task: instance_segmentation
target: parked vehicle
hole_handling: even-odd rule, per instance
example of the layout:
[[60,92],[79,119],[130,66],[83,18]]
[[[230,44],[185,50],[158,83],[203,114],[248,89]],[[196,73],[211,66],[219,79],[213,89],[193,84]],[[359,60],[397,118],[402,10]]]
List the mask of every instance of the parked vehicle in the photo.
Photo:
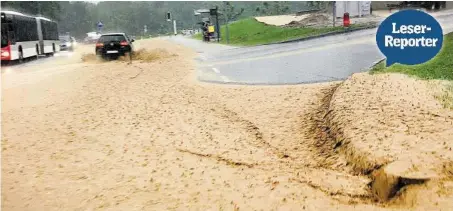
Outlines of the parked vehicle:
[[103,34],[99,39],[96,44],[95,51],[96,55],[101,57],[105,59],[115,59],[121,56],[128,54],[132,55],[134,51],[134,47],[133,45],[134,39],[129,38],[129,36],[124,33],[110,33],[108,34]]
[[86,34],[88,35],[87,36],[84,40],[84,43],[89,44],[94,43],[98,42],[97,41],[101,36],[102,35],[98,32],[90,32]]
[[76,41],[75,38],[71,37],[67,35],[63,36],[59,36],[60,42],[60,50],[62,51],[66,50],[71,51],[73,51],[76,45]]

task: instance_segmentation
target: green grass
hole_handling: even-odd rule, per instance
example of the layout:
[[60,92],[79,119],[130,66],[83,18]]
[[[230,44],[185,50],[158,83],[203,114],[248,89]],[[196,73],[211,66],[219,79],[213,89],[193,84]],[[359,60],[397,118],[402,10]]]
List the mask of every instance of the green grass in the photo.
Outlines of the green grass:
[[[296,28],[282,27],[267,25],[263,23],[257,21],[253,18],[248,18],[229,24],[229,30],[230,34],[229,39],[229,44],[231,45],[250,46],[254,45],[265,44],[284,41],[300,38],[308,37],[335,31],[341,31],[346,30],[342,27],[334,27],[314,28],[310,27]],[[222,38],[221,43],[226,45],[226,36],[225,38],[226,31],[225,26],[221,26],[221,32]],[[193,35],[195,39],[202,39],[202,34]],[[351,25],[350,29],[351,28],[363,27],[363,25]]]
[[448,108],[453,110],[453,81],[452,83],[445,85],[445,91],[441,93],[434,96],[437,100],[439,100],[444,107],[444,108]]
[[416,76],[423,79],[436,79],[453,80],[453,33],[450,33],[446,35],[445,34],[443,46],[441,50],[438,55],[429,61],[425,63],[419,65],[415,65],[411,66],[398,64],[391,65],[390,67],[385,67],[385,61],[378,64],[369,72],[374,73],[378,73],[393,72],[402,73],[410,75]]

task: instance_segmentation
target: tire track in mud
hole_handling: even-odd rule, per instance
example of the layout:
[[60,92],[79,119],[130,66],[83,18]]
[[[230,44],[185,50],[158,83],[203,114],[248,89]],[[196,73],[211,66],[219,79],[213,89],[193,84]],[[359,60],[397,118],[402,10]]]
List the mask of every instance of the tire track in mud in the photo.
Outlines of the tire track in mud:
[[[320,139],[318,130],[319,124],[319,114],[324,114],[322,112],[337,86],[332,86],[320,91],[320,96],[319,108],[306,115],[306,121],[310,121],[309,125],[311,134],[304,134],[312,139],[314,143],[309,143],[309,149],[314,151],[313,156],[316,162],[302,163],[296,157],[292,157],[273,146],[265,139],[259,127],[251,121],[242,117],[238,113],[231,110],[214,97],[200,98],[196,100],[192,99],[193,102],[202,103],[199,105],[214,104],[216,109],[210,109],[214,114],[219,117],[235,124],[239,123],[245,131],[253,137],[252,140],[246,139],[247,143],[255,147],[268,150],[277,157],[275,161],[269,161],[254,163],[246,163],[218,155],[192,151],[192,150],[177,148],[179,152],[192,154],[196,156],[214,160],[229,166],[233,167],[241,168],[245,166],[250,169],[268,172],[272,172],[276,175],[282,172],[290,177],[289,181],[306,185],[325,194],[327,196],[342,203],[355,204],[369,204],[374,203],[374,199],[368,190],[367,182],[362,181],[358,182],[361,177],[356,175],[352,175],[350,169],[347,168],[340,155],[331,149],[335,147],[328,147],[327,140]],[[357,183],[362,185],[355,191],[344,191],[339,188],[333,188],[328,186],[332,179],[328,172],[337,172],[343,180],[349,183]],[[327,172],[325,175],[316,175],[325,178],[330,181],[326,183],[321,181],[313,181],[313,175],[304,175],[299,173],[301,172]],[[197,96],[194,90],[189,90],[193,92],[192,96]]]
[[325,118],[330,112],[329,107],[331,99],[335,91],[341,84],[338,85],[321,90],[320,89],[321,98],[317,108],[310,113],[306,118],[310,122],[309,127],[309,134],[307,134],[313,141],[310,145],[311,148],[317,156],[313,157],[319,165],[338,171],[339,170],[349,174],[358,175],[349,165],[349,164],[345,159],[336,149],[341,146],[342,142],[339,140],[330,132],[331,130]]
[[227,165],[238,167],[240,166],[240,167],[244,166],[249,168],[253,168],[256,164],[251,164],[243,162],[235,161],[217,155],[211,154],[205,154],[192,151],[185,149],[183,149],[177,148],[177,151],[190,154],[201,157],[214,159]]
[[246,119],[241,117],[235,112],[223,106],[219,105],[220,109],[221,112],[217,111],[217,114],[221,116],[223,118],[228,120],[228,121],[241,123],[241,125],[243,125],[245,131],[250,134],[254,137],[254,141],[250,142],[251,145],[258,148],[263,148],[270,151],[279,158],[285,158],[294,159],[277,148],[273,146],[267,141],[263,138],[263,133],[261,132],[259,127],[258,127],[252,122]]

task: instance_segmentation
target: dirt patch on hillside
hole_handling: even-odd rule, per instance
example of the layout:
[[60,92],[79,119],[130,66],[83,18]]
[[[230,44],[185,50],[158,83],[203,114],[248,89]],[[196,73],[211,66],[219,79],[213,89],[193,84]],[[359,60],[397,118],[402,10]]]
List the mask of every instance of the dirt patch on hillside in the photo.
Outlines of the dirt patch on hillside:
[[[285,27],[316,27],[314,28],[331,27],[333,24],[333,15],[324,13],[317,12],[319,13],[305,14],[300,16],[292,15],[271,16],[255,17],[256,20],[265,24],[270,25]],[[385,18],[373,15],[368,15],[361,17],[355,17],[351,18],[351,24],[359,24],[365,26],[375,26]],[[342,26],[343,22],[342,18],[337,18],[335,21],[336,26]]]
[[[369,174],[373,181],[370,185],[373,192],[378,199],[385,201],[404,194],[407,185],[420,185],[430,181],[441,181],[446,184],[453,180],[451,167],[453,163],[453,110],[447,108],[435,97],[439,89],[432,89],[432,82],[423,81],[399,74],[387,74],[371,75],[364,73],[362,74],[355,74],[338,87],[331,100],[326,118],[329,124],[329,129],[335,136],[334,144],[358,173]],[[404,202],[412,201],[408,204],[418,204],[413,197],[405,197]],[[451,193],[443,194],[441,198],[453,198]],[[439,199],[437,203],[445,202]]]
[[286,25],[293,21],[300,21],[304,19],[310,15],[308,14],[304,14],[306,15],[299,15],[301,16],[293,15],[285,15],[273,16],[269,16],[255,17],[256,20],[263,23],[268,24],[266,25],[282,26]]
[[311,26],[324,25],[330,20],[328,15],[319,13],[315,14],[311,14],[307,15],[307,17],[298,21],[292,21],[289,23],[285,25],[291,27],[296,27]]

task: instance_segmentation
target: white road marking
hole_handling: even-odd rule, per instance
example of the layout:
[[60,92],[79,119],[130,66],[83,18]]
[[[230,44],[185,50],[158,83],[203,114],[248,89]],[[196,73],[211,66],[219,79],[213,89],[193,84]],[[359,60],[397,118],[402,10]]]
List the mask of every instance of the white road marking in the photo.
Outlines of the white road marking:
[[212,69],[215,73],[220,74],[220,71],[216,68],[212,68]]
[[222,75],[220,72],[220,70],[214,67],[211,66],[213,65],[208,65],[212,67],[211,69],[217,74],[218,74],[223,81],[224,82],[228,83],[229,81],[230,83],[230,79],[226,76]]

